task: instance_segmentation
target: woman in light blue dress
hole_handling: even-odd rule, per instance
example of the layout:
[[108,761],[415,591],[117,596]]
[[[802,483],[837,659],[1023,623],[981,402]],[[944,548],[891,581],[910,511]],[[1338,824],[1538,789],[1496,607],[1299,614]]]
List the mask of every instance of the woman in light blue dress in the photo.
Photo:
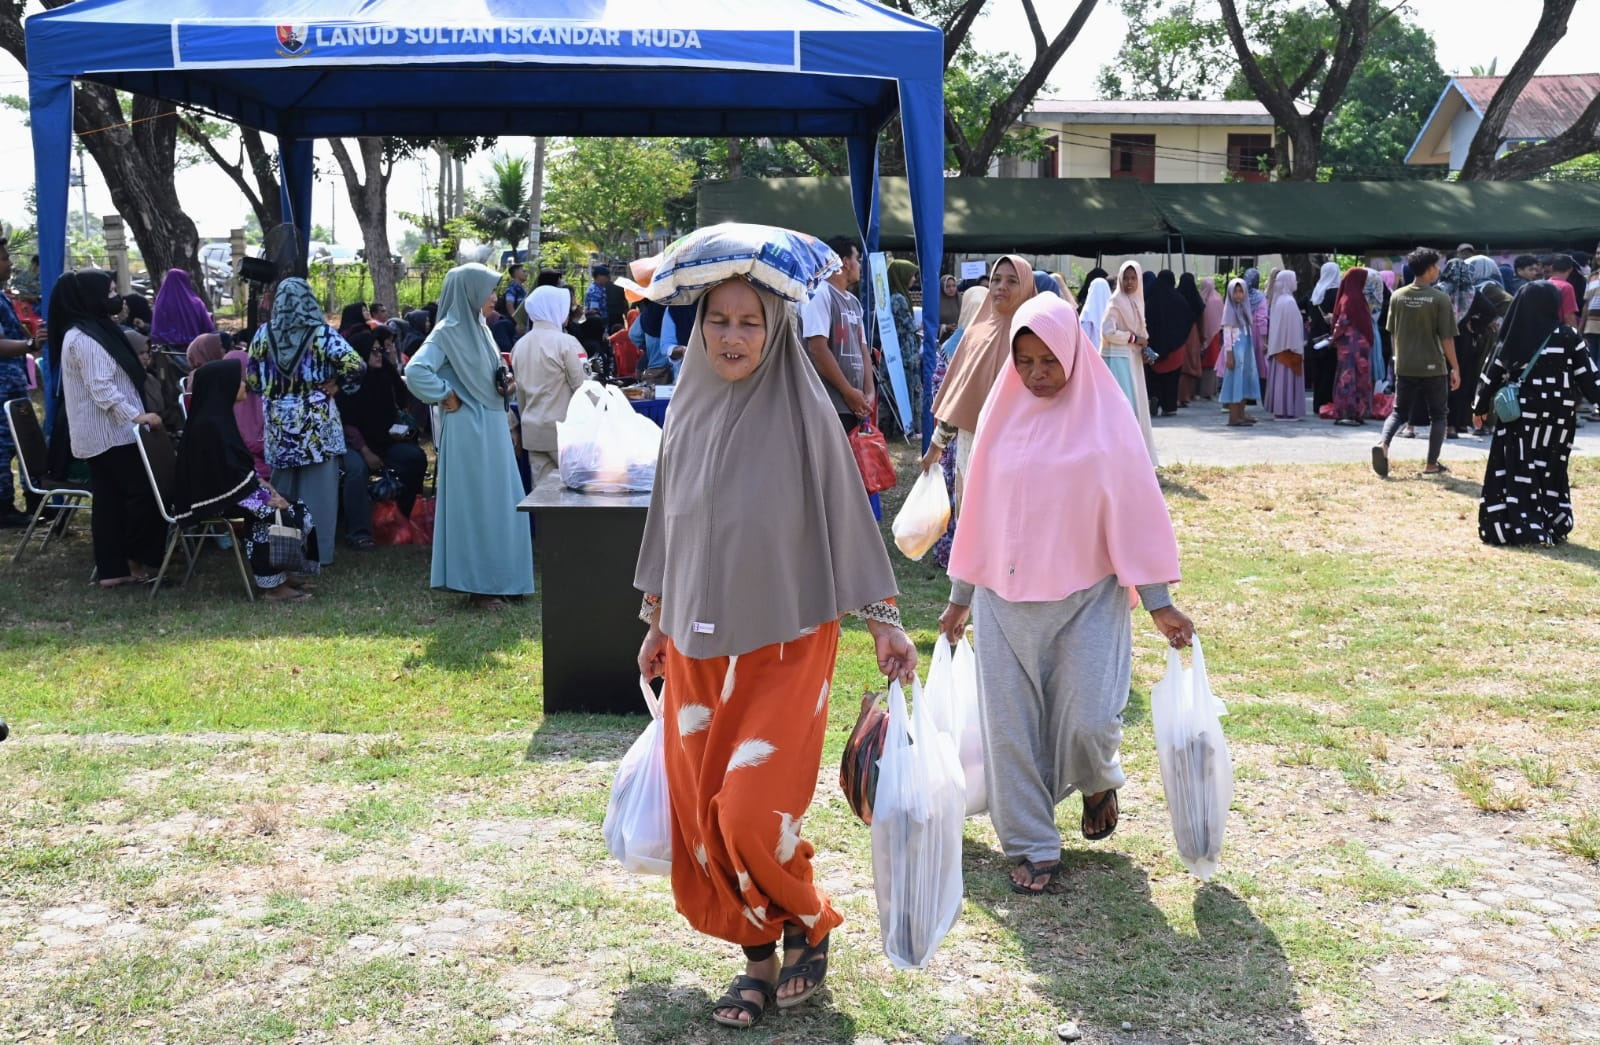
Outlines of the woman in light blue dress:
[[513,451],[504,395],[509,391],[500,380],[503,361],[482,318],[482,309],[494,296],[500,274],[478,263],[451,269],[440,293],[438,322],[405,369],[404,383],[420,401],[439,406],[441,420],[435,432],[438,459],[436,508],[431,579],[432,587],[469,594],[468,606],[497,610],[505,608],[504,596],[517,597],[534,592],[531,543],[526,522],[518,517],[517,505],[522,489]]
[[1260,382],[1253,326],[1253,316],[1245,283],[1242,279],[1236,278],[1230,281],[1225,299],[1222,334],[1222,355],[1223,379],[1219,401],[1227,407],[1229,416],[1228,425],[1237,427],[1256,424],[1255,420],[1245,415],[1246,403],[1260,396]]

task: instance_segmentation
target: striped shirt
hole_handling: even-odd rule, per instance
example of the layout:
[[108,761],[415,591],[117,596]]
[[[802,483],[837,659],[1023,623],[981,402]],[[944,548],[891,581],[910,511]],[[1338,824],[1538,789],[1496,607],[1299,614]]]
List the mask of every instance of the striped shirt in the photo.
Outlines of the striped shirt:
[[81,460],[96,457],[115,447],[135,443],[131,426],[135,418],[144,412],[141,397],[131,378],[99,343],[78,327],[67,331],[63,344],[62,378],[73,455]]

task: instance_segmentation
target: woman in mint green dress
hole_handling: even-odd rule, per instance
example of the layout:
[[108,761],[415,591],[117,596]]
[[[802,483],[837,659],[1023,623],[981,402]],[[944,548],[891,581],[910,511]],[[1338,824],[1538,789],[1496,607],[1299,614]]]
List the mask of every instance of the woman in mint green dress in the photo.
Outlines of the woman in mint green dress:
[[419,400],[440,407],[440,420],[434,434],[438,458],[436,506],[431,579],[432,587],[469,594],[469,606],[496,610],[505,608],[505,598],[530,594],[534,589],[532,550],[527,524],[516,512],[522,488],[513,453],[504,389],[497,378],[503,361],[482,318],[483,306],[494,297],[500,274],[478,263],[451,269],[440,293],[438,323],[405,368],[404,383]]

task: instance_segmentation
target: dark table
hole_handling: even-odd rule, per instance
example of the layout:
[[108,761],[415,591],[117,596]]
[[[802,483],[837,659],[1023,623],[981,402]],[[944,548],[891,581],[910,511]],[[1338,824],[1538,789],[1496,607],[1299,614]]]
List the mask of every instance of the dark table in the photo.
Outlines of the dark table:
[[520,502],[519,510],[532,512],[536,522],[539,577],[542,610],[543,708],[546,713],[648,714],[638,688],[637,655],[647,627],[638,617],[642,596],[632,585],[651,494],[586,494],[563,488],[558,472],[551,474]]

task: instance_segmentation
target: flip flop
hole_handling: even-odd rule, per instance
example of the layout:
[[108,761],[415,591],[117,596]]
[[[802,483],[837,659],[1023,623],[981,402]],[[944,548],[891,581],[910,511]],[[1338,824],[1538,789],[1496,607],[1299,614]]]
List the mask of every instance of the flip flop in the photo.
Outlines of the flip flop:
[[[1101,798],[1091,806],[1087,794],[1083,798],[1083,811],[1080,821],[1080,829],[1085,839],[1092,842],[1107,839],[1115,832],[1120,816],[1116,789],[1110,789],[1103,793]],[[1090,820],[1099,820],[1109,804],[1110,808],[1110,823],[1098,832],[1090,833],[1088,826]]]
[[1371,460],[1373,471],[1381,478],[1387,478],[1389,473],[1389,461],[1387,449],[1380,445],[1372,447],[1371,454]]
[[[1008,871],[1007,880],[1012,892],[1022,895],[1033,896],[1042,895],[1049,887],[1054,875],[1060,868],[1060,860],[1038,863],[1024,858],[1015,866],[1023,868],[1030,878],[1030,884],[1026,885],[1019,884]],[[1039,888],[1032,888],[1033,882],[1039,882]]]
[[292,603],[310,601],[313,597],[310,593],[305,591],[295,590],[292,595],[281,596],[263,595],[262,601],[273,603]]

